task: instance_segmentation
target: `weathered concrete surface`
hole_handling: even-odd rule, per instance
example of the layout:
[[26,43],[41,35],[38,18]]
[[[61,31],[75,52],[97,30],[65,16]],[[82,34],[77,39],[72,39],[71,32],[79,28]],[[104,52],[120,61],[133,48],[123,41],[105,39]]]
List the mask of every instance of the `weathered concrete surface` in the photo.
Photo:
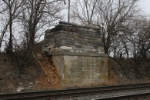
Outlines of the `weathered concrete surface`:
[[108,73],[108,59],[106,55],[103,55],[103,57],[99,57],[83,56],[53,56],[53,61],[54,65],[58,67],[61,77],[61,84],[62,82],[64,86],[71,86],[86,85],[93,83],[94,84],[102,83],[106,81],[107,81]]
[[53,54],[52,49],[54,52],[54,48],[56,51],[56,48],[59,53],[59,51],[63,52],[64,50],[68,52],[82,52],[89,53],[104,54],[104,48],[102,46],[102,42],[100,30],[101,29],[88,27],[69,24],[65,24],[60,23],[62,24],[57,25],[54,29],[45,31],[45,35],[43,47],[43,52],[45,52],[51,55]]
[[56,26],[52,29],[45,32],[45,37],[42,51],[46,53],[47,55],[51,55],[53,63],[59,70],[58,69],[60,76],[61,82],[65,87],[69,86],[73,86],[93,84],[103,83],[103,82],[107,81],[108,71],[108,60],[107,55],[104,54],[104,49],[102,45],[102,40],[101,36],[100,29],[91,27],[81,26],[69,23],[61,22],[60,23],[60,24]]

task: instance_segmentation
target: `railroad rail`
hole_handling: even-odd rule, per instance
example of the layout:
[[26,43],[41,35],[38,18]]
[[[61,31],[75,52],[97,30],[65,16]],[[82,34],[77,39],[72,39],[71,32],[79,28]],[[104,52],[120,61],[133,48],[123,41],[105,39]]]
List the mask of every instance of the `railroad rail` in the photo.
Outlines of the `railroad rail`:
[[[110,86],[100,87],[86,88],[70,89],[61,90],[47,91],[31,92],[20,93],[6,94],[1,94],[0,96],[0,100],[31,100],[46,99],[59,98],[79,96],[88,95],[93,95],[102,93],[106,92],[105,93],[111,92],[122,91],[130,90],[141,89],[145,89],[150,88],[150,83],[145,83],[143,84],[136,84],[124,85]],[[104,99],[96,99],[99,100],[109,100],[113,98],[106,98]],[[150,95],[150,93],[148,94],[146,95]],[[116,99],[114,100],[117,100],[117,96]]]
[[[128,95],[122,96],[112,97],[99,99],[98,98],[96,99],[92,99],[95,100],[127,100],[125,99],[129,100],[130,99],[143,100],[145,98],[150,97],[150,93],[143,93],[145,94],[140,94]],[[141,98],[142,99],[140,99],[140,98]]]

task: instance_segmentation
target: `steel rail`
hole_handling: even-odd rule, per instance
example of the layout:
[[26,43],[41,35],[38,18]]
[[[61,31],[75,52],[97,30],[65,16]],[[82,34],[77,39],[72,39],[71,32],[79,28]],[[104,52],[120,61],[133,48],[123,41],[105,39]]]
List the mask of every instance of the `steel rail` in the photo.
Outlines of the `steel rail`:
[[128,99],[132,99],[145,98],[150,97],[150,93],[143,93],[141,94],[126,95],[122,96],[111,97],[99,99],[98,98],[96,99],[92,99],[95,100],[117,100]]
[[101,87],[87,88],[71,89],[62,90],[48,91],[31,92],[20,93],[6,94],[2,94],[0,95],[0,99],[15,100],[27,100],[42,98],[40,99],[44,98],[42,99],[51,98],[57,98],[59,97],[74,96],[82,95],[93,94],[107,92],[117,91],[122,90],[131,90],[135,89],[150,88],[150,83],[147,83],[143,84],[135,84],[125,85],[109,86]]

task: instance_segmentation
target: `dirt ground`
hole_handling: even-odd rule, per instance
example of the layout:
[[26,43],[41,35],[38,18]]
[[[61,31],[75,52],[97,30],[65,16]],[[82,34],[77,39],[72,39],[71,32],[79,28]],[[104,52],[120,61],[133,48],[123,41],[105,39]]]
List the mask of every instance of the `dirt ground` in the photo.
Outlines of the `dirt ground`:
[[[36,64],[31,66],[27,66],[23,68],[22,67],[23,73],[20,73],[19,69],[16,64],[14,59],[5,53],[0,53],[0,94],[5,93],[12,93],[21,92],[36,91],[47,90],[58,89],[62,89],[63,87],[60,82],[60,77],[57,70],[53,64],[50,58],[42,54],[41,53],[41,45],[39,44],[34,51],[34,58],[32,59]],[[144,61],[137,64],[134,60],[135,59],[114,59],[110,57],[109,60],[109,70],[108,81],[107,83],[99,84],[99,86],[110,85],[124,84],[137,83],[144,83],[149,82],[150,78],[150,74],[149,76],[150,70],[150,61]]]
[[[53,65],[51,61],[52,60],[48,58],[50,57],[47,57],[41,54],[41,44],[38,45],[37,44],[33,54],[34,58],[30,60],[36,64],[25,67],[19,68],[18,69],[15,59],[11,57],[5,53],[0,53],[0,94],[3,93],[11,93],[22,92],[35,91],[48,90],[57,89],[61,89],[62,87],[60,83],[59,75],[58,74],[56,69]],[[21,69],[21,73],[20,71]]]
[[150,82],[150,74],[149,76],[150,70],[150,62],[149,60],[145,61],[135,61],[135,59],[131,58],[127,59],[123,58],[125,59],[114,59],[110,57],[109,60],[109,80],[108,78],[110,85],[111,83],[114,84],[121,84],[142,83]]

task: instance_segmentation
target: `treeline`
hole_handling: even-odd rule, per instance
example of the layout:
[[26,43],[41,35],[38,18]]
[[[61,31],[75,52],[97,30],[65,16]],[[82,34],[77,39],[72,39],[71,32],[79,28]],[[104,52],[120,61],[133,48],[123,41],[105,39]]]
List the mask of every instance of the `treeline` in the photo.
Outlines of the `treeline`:
[[[137,6],[138,0],[80,0],[71,0],[70,21],[71,22],[79,24],[97,27],[101,29],[103,46],[104,46],[105,53],[116,58],[121,58],[125,57],[127,58],[132,57],[138,59],[138,58],[143,59],[149,58],[150,54],[150,25],[149,21],[146,16],[142,16]],[[13,53],[17,51],[23,50],[24,55],[31,53],[35,43],[39,40],[41,36],[43,36],[44,31],[54,25],[55,25],[56,21],[60,20],[64,20],[63,15],[67,13],[67,0],[1,0],[0,3],[1,8],[0,11],[0,26],[1,24],[0,33],[0,46],[1,50],[4,44],[5,48],[6,53]]]
[[72,4],[72,21],[86,25],[97,27],[101,28],[103,47],[104,46],[105,53],[116,58],[123,58],[123,57],[127,58],[131,57],[139,60],[149,58],[150,54],[150,23],[146,16],[143,16],[137,4],[140,1],[136,0],[86,0],[75,0]]
[[19,49],[27,49],[30,51],[36,42],[36,40],[38,40],[42,34],[42,31],[49,27],[53,25],[55,21],[61,18],[62,17],[58,14],[62,11],[63,7],[61,6],[62,2],[50,0],[1,0],[0,3],[1,8],[0,11],[0,20],[1,24],[0,37],[0,48],[2,48],[3,43],[6,47],[5,48],[7,52],[12,52]]
[[4,51],[8,54],[14,59],[15,59],[19,68],[26,66],[29,66],[32,61],[32,51],[36,43],[44,33],[45,30],[55,24],[57,20],[62,18],[60,14],[64,7],[61,5],[65,3],[64,2],[55,0],[0,0],[0,27],[0,47],[1,51],[2,51],[4,47]]

